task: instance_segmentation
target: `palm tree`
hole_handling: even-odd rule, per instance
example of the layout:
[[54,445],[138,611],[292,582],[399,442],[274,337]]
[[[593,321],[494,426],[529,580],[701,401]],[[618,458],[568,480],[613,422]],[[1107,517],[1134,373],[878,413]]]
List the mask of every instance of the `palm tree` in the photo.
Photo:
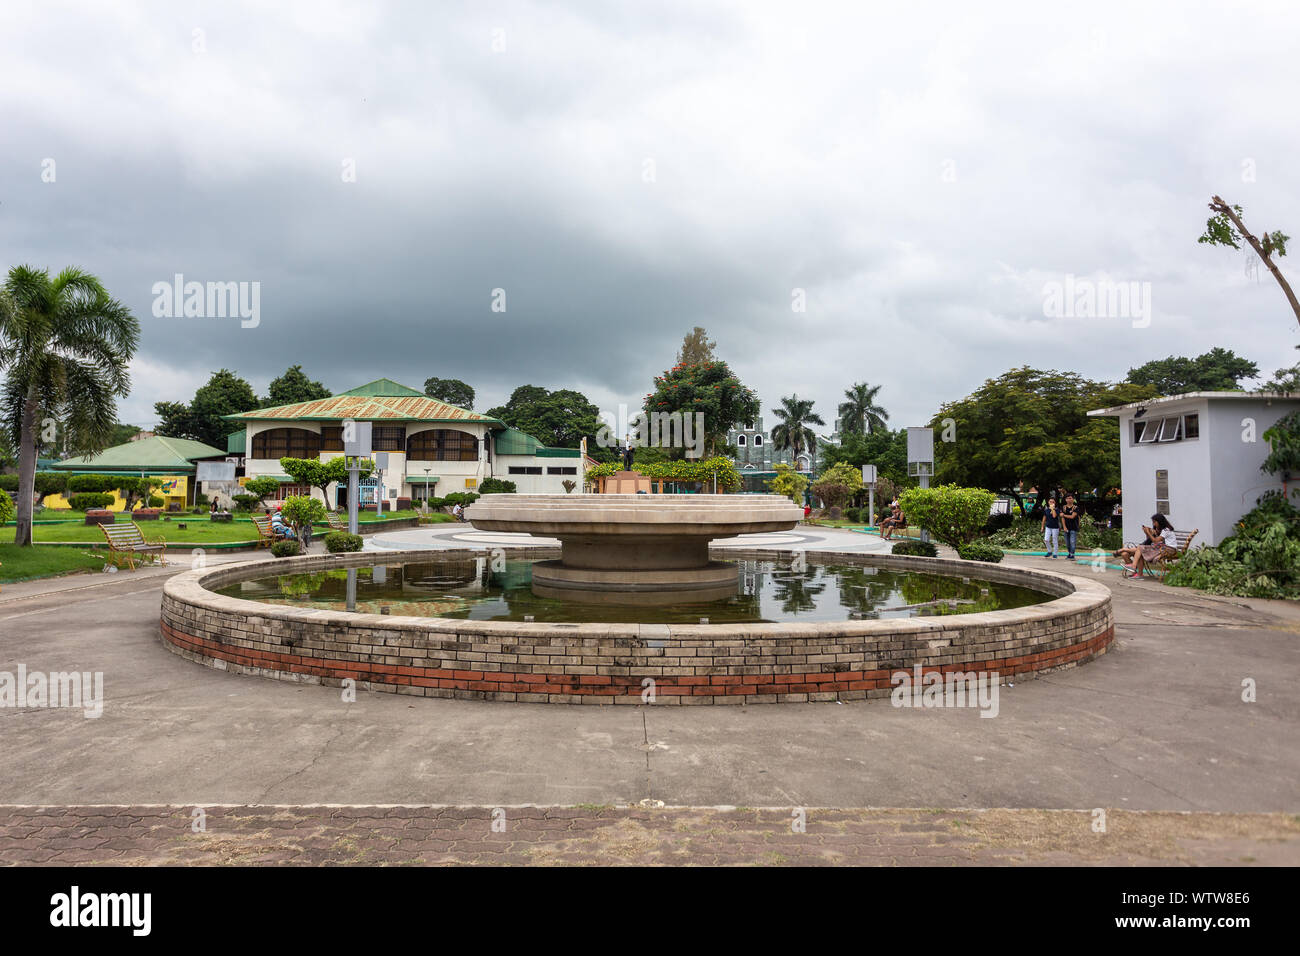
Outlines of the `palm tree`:
[[799,400],[796,395],[782,398],[782,406],[773,410],[775,415],[782,422],[772,428],[772,441],[777,450],[791,450],[792,460],[797,470],[797,460],[800,454],[809,449],[816,450],[817,437],[808,425],[812,424],[825,425],[823,419],[812,411],[814,403],[812,400]]
[[15,543],[23,547],[31,544],[34,480],[39,439],[46,422],[59,422],[70,445],[92,454],[103,449],[112,436],[116,418],[116,398],[129,392],[128,364],[134,353],[140,332],[138,321],[124,305],[110,297],[97,278],[77,268],[67,268],[52,279],[47,271],[19,265],[11,269],[0,296],[0,370],[6,377],[0,396],[0,416],[17,449],[19,473]]
[[878,429],[884,429],[889,415],[885,409],[875,404],[875,399],[882,386],[869,387],[867,383],[855,383],[850,389],[846,389],[844,394],[848,400],[838,406],[841,433],[845,435],[859,435],[872,433]]

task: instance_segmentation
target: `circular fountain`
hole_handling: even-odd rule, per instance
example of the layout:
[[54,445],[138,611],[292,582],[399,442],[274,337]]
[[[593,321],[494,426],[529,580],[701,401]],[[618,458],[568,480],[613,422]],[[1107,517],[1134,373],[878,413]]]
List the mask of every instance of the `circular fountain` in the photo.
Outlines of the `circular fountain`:
[[784,496],[687,494],[514,495],[498,494],[484,496],[469,507],[466,517],[480,530],[531,534],[561,541],[561,557],[532,565],[532,587],[535,594],[589,603],[664,605],[683,600],[694,602],[722,599],[735,593],[738,571],[733,563],[709,560],[710,540],[754,533],[788,531],[800,521],[803,511]]

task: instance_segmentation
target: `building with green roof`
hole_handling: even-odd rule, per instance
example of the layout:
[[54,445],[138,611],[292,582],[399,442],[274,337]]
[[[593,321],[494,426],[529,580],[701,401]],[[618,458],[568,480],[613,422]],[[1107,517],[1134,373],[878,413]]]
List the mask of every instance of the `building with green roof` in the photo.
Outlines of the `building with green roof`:
[[[75,457],[52,463],[50,469],[72,473],[88,473],[158,478],[161,486],[157,493],[166,499],[168,506],[175,504],[185,506],[193,501],[197,463],[204,460],[224,461],[227,453],[204,443],[187,439],[153,436],[108,448],[97,454]],[[45,503],[52,507],[69,507],[63,496],[50,496]],[[111,509],[120,510],[124,503],[118,495]]]
[[[361,503],[372,503],[377,492],[390,502],[397,498],[418,499],[474,490],[489,476],[514,481],[520,493],[564,493],[563,480],[574,480],[580,493],[586,462],[578,449],[552,448],[495,418],[434,399],[411,387],[382,378],[327,398],[243,412],[225,417],[244,424],[244,430],[228,438],[228,454],[244,456],[245,478],[271,476],[282,481],[280,496],[319,494],[318,490],[289,483],[278,461],[281,457],[332,459],[343,455],[343,426],[348,421],[372,423],[372,450],[389,454],[388,468],[362,483]],[[326,505],[332,507],[345,507],[345,488],[331,488]]]

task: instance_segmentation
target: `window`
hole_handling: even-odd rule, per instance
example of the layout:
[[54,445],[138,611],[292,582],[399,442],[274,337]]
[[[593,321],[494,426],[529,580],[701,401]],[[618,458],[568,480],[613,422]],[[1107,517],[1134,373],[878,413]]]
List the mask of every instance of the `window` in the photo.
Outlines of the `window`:
[[547,474],[554,475],[577,475],[577,467],[549,467],[547,470]]
[[320,445],[321,451],[340,452],[344,451],[343,434],[343,426],[322,426],[321,430]]
[[1140,444],[1151,443],[1156,441],[1159,431],[1160,419],[1153,419],[1136,422],[1134,423],[1135,431],[1135,442]]
[[296,484],[282,483],[279,486],[275,495],[275,500],[284,500],[292,496],[311,495],[311,489],[309,486]]
[[757,434],[753,436],[753,445],[757,447],[763,445],[763,439],[762,435]]
[[744,447],[746,444],[746,436],[743,434],[739,434],[737,437],[736,443],[738,447]]
[[1140,444],[1165,443],[1197,439],[1199,435],[1199,417],[1197,413],[1188,413],[1145,419],[1135,419],[1132,423],[1132,444]]
[[1163,419],[1158,440],[1160,442],[1168,442],[1180,440],[1182,436],[1182,419],[1179,415],[1175,417],[1167,417]]
[[1168,470],[1156,470],[1156,512],[1168,516],[1170,511]]
[[512,475],[542,475],[542,468],[539,466],[509,466],[508,473]]
[[432,429],[416,433],[407,440],[406,446],[408,458],[417,460],[440,461],[478,461],[478,441],[472,434],[454,430]]
[[252,457],[256,459],[270,459],[277,460],[282,457],[307,458],[318,458],[320,451],[320,437],[316,432],[298,428],[276,428],[261,432],[253,437]]
[[1194,439],[1199,437],[1199,419],[1198,414],[1194,413],[1184,416],[1184,422],[1183,437],[1186,439]]
[[405,426],[385,426],[373,425],[372,430],[372,451],[400,452],[404,450],[405,434]]

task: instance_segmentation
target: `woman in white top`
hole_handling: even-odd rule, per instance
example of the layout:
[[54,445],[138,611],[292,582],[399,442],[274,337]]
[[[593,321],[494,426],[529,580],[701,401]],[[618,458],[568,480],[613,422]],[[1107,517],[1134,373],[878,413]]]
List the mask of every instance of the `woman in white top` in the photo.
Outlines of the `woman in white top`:
[[1177,554],[1177,540],[1175,531],[1166,517],[1159,512],[1152,516],[1152,526],[1143,528],[1149,542],[1139,546],[1133,563],[1123,565],[1132,576],[1140,576],[1148,564],[1160,558],[1162,554]]

